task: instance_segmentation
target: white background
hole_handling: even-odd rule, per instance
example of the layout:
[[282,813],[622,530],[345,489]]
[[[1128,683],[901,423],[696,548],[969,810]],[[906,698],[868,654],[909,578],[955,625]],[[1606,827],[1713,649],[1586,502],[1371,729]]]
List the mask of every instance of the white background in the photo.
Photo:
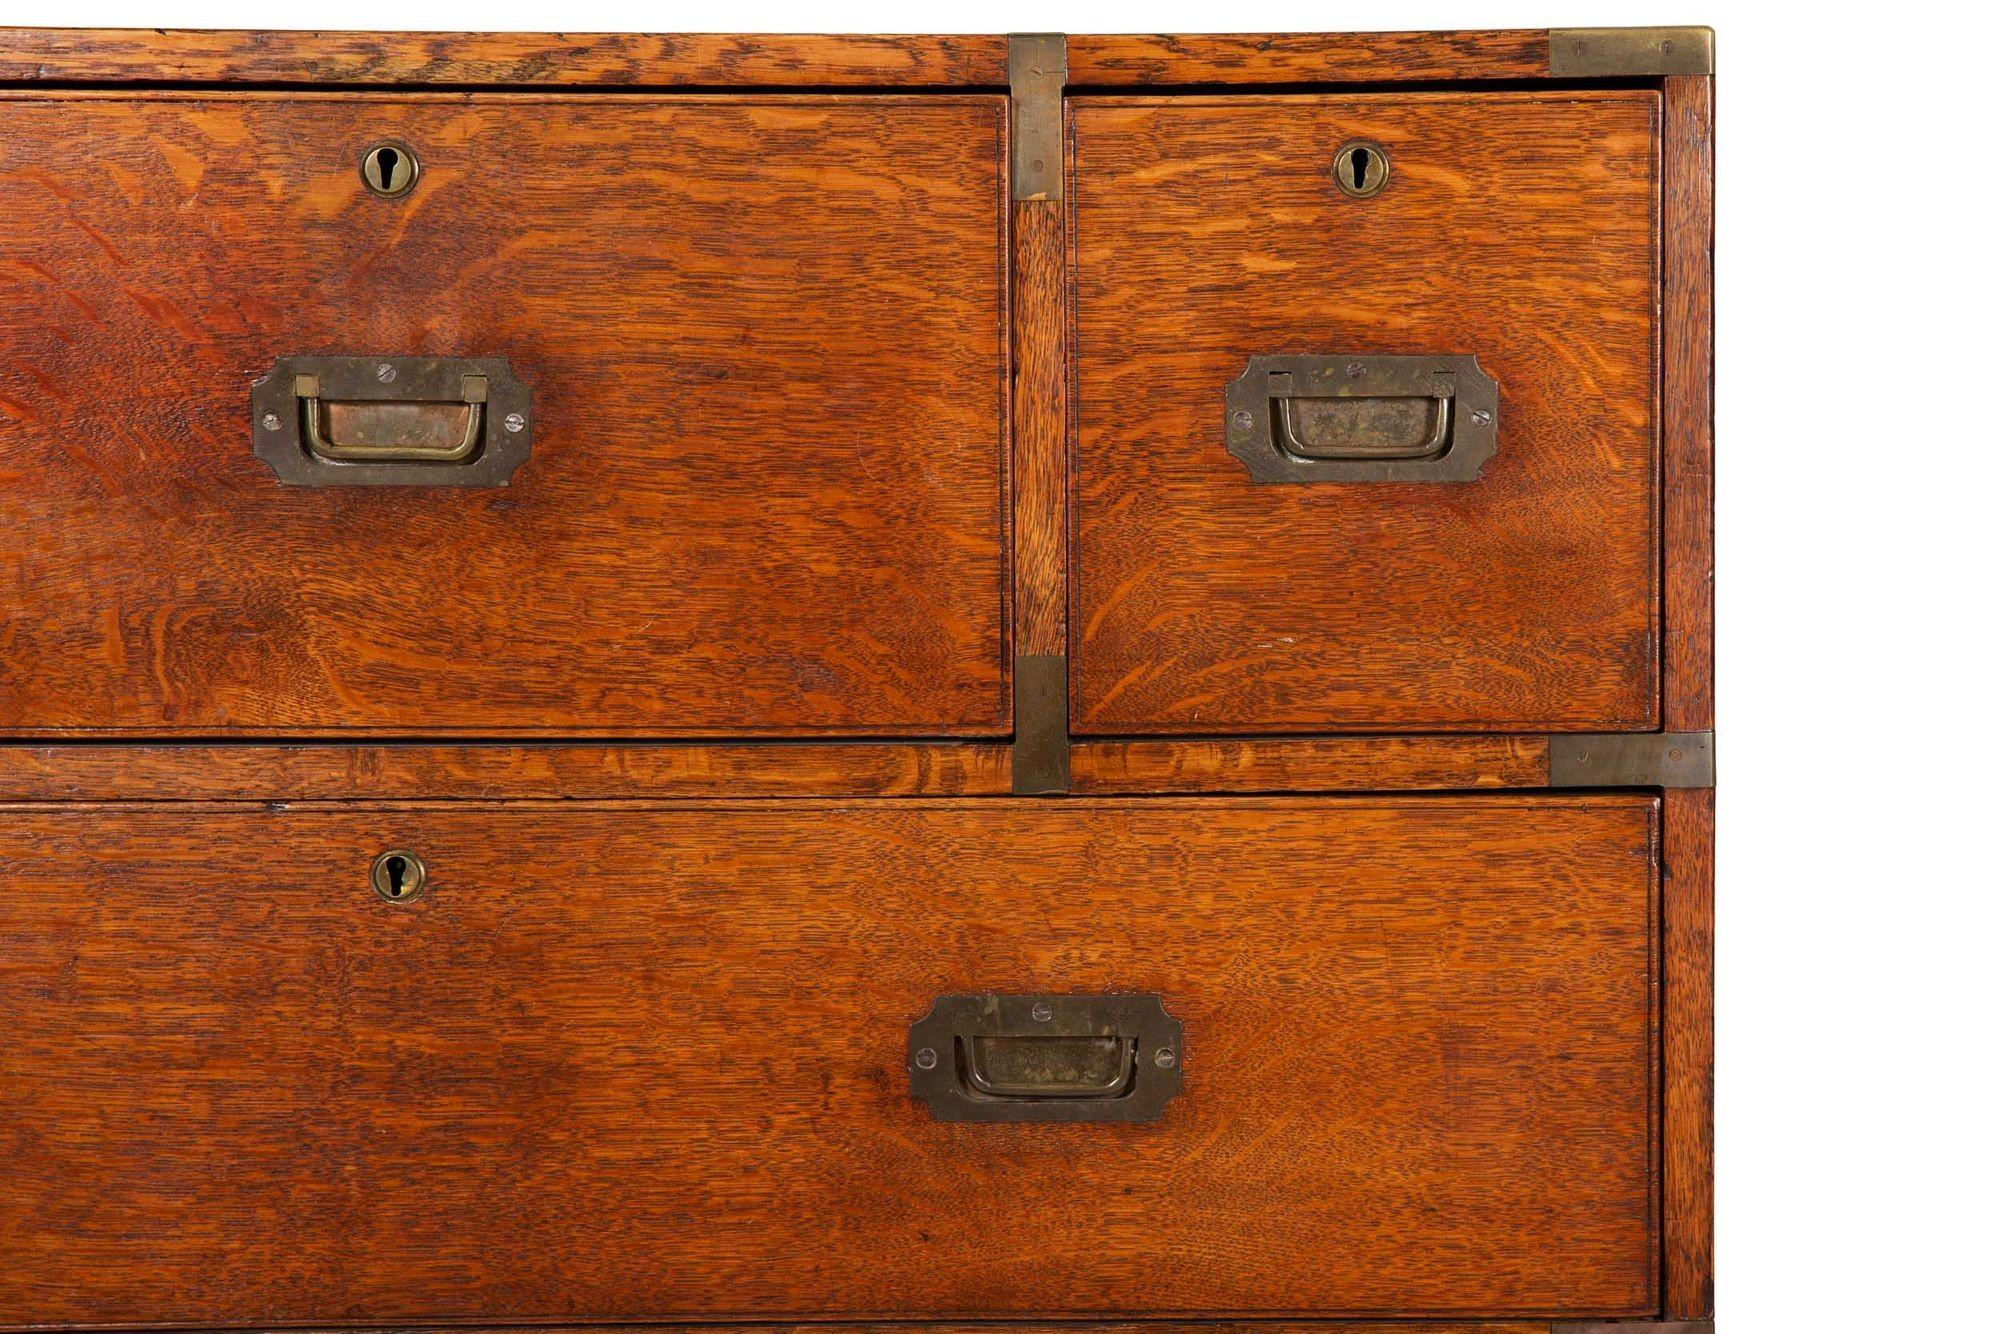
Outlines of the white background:
[[1717,0],[1393,4],[1303,0],[971,0],[945,5],[869,0],[817,5],[760,0],[714,5],[568,0],[557,6],[513,0],[0,0],[6,25],[487,29],[959,32],[1254,31],[1712,23],[1719,31],[1718,445],[1720,856],[1719,883],[1719,1318],[1724,1334],[2000,1330],[1996,1082],[2000,1037],[1996,774],[2000,772],[1994,535],[2000,460],[1996,322],[1996,25],[1990,5],[1736,6]]

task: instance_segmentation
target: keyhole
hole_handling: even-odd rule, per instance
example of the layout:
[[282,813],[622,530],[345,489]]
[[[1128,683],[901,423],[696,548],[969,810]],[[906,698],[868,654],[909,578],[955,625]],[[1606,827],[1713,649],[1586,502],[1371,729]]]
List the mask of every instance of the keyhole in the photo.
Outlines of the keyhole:
[[1386,183],[1389,173],[1389,158],[1378,144],[1356,141],[1342,147],[1335,156],[1333,172],[1335,183],[1343,193],[1355,198],[1368,198],[1379,192]]
[[385,142],[371,146],[364,152],[361,162],[361,177],[370,191],[383,197],[399,197],[413,188],[421,166],[413,151],[405,143]]
[[371,881],[379,896],[390,902],[403,903],[414,899],[422,892],[426,876],[424,865],[414,854],[398,850],[384,853],[377,857],[371,869]]

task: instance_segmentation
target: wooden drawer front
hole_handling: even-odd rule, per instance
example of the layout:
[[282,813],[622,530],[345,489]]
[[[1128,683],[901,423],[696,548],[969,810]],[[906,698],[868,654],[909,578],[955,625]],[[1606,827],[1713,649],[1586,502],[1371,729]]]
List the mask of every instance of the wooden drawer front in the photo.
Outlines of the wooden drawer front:
[[[1634,1314],[1657,1305],[1653,1110],[1654,798],[1579,797],[714,804],[16,808],[0,813],[0,1006],[11,1030],[0,1048],[1,1324],[187,1324],[567,1318],[1351,1313]],[[909,1091],[907,1032],[940,995],[1155,991],[1184,1027],[1184,1090],[1149,1124],[969,1124],[938,1121]],[[369,887],[370,859],[396,846],[419,853],[431,875],[420,899],[390,904]]]
[[[6,101],[0,186],[0,646],[0,731],[450,735],[993,734],[1007,730],[1002,534],[1005,356],[1004,99],[996,96],[818,97],[273,96],[30,96]],[[251,385],[283,355],[504,357],[533,393],[532,455],[506,488],[287,485],[252,453]],[[361,153],[384,138],[412,146],[423,168],[411,195],[385,200],[363,188]]]
[[[1104,734],[1427,729],[1618,730],[1657,722],[1655,361],[1657,96],[1649,92],[1071,100],[1078,414],[1073,713],[1078,731]],[[1225,435],[1224,391],[1256,355],[1350,358],[1472,356],[1499,387],[1497,450],[1475,480],[1256,483]],[[1356,140],[1387,150],[1391,173],[1378,195],[1353,199],[1335,185],[1335,153]]]

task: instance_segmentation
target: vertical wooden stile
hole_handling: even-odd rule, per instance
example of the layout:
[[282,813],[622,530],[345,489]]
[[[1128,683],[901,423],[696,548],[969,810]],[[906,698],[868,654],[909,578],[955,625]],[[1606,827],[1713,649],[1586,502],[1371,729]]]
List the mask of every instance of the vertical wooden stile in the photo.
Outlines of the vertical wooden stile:
[[1014,792],[1025,794],[1065,793],[1069,786],[1066,592],[1067,588],[1066,285],[1066,225],[1063,88],[1066,65],[1064,37],[1040,34],[1010,37],[1013,377],[1012,415],[1015,702]]
[[[1714,728],[1713,657],[1713,76],[1675,73],[1663,78],[1662,357],[1664,540],[1664,719],[1667,730],[1706,731]],[[1664,794],[1664,1160],[1663,1167],[1665,1314],[1672,1319],[1700,1319],[1713,1314],[1714,790],[1675,790]]]

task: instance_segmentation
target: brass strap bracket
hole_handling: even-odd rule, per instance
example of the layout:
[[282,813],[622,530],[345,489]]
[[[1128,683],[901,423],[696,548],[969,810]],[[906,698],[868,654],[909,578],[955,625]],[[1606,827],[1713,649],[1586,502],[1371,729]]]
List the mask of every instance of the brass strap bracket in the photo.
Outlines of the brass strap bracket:
[[1063,198],[1063,92],[1067,76],[1066,37],[1061,34],[1018,34],[1008,37],[1008,65],[1010,92],[1011,198],[1016,201],[1040,200],[1059,201]]
[[[1713,788],[1714,784],[1714,733],[1690,732],[1582,734],[1558,734],[1548,737],[1550,788],[1612,787]],[[1576,1330],[1596,1330],[1598,1326],[1576,1326]],[[1646,1328],[1620,1324],[1619,1329]]]
[[1702,26],[1677,27],[1571,28],[1549,30],[1549,74],[1556,78],[1647,77],[1714,74],[1715,66],[1715,36],[1713,28]]
[[1015,738],[1012,750],[1012,792],[1017,795],[1067,794],[1070,783],[1070,754],[1067,656],[1055,655],[1017,655],[1014,670],[1014,716]]

